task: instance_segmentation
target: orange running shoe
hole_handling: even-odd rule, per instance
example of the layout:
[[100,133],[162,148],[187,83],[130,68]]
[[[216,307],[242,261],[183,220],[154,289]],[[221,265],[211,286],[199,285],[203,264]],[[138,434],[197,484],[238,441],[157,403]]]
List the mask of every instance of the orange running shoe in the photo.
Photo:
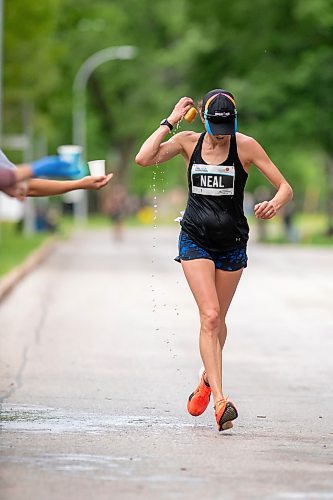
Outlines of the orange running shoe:
[[225,399],[220,399],[222,400],[217,401],[214,407],[215,412],[215,416],[218,428],[219,431],[223,431],[232,428],[233,426],[232,420],[236,419],[238,417],[238,413],[236,408],[232,402]]
[[195,391],[189,396],[187,406],[188,412],[193,416],[198,416],[202,414],[206,409],[210,401],[211,389],[208,383],[205,382],[204,378],[205,370],[203,366],[199,373],[199,384]]

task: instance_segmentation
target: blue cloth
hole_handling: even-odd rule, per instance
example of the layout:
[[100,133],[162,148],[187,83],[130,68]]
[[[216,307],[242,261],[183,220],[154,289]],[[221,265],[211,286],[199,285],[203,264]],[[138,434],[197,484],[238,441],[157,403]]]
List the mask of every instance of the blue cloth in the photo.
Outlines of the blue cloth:
[[215,264],[215,268],[218,269],[228,271],[235,271],[247,267],[247,259],[246,246],[242,246],[234,249],[217,253],[209,252],[200,246],[195,242],[182,230],[179,237],[179,255],[174,259],[178,262],[198,259],[205,259],[212,260]]
[[40,159],[31,163],[32,172],[34,177],[68,177],[70,178],[80,173],[80,171],[78,167],[63,160],[62,160],[57,156],[48,156]]

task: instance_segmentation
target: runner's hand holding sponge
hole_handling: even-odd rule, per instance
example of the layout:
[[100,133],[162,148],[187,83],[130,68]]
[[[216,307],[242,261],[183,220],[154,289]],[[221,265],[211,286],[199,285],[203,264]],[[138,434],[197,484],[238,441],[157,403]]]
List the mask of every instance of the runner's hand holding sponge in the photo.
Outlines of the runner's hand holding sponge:
[[194,120],[197,114],[197,112],[196,108],[192,107],[191,107],[184,116],[184,119],[190,123],[192,123]]

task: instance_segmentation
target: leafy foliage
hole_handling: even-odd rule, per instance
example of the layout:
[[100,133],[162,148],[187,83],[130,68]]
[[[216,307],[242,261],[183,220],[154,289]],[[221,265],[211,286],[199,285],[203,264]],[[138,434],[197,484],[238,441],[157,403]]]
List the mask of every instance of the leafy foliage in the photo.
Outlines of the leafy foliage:
[[[228,88],[236,95],[240,118],[240,129],[259,140],[296,189],[296,198],[301,200],[314,185],[323,199],[333,199],[333,137],[332,118],[333,98],[333,0],[281,0],[268,3],[264,0],[241,0],[222,4],[217,0],[194,2],[187,0],[112,0],[79,0],[28,0],[10,0],[5,10],[5,131],[18,131],[22,129],[21,109],[25,102],[33,103],[33,124],[34,136],[46,136],[52,153],[59,143],[71,143],[72,115],[72,86],[75,75],[85,60],[97,51],[109,46],[132,45],[138,48],[138,55],[132,60],[107,62],[97,68],[90,77],[87,88],[88,144],[88,158],[107,157],[121,182],[128,184],[133,191],[142,193],[152,174],[134,167],[133,158],[138,147],[183,94],[198,99],[211,88],[221,87]],[[166,169],[169,188],[186,177],[179,174],[180,162],[175,160]],[[261,179],[255,174],[248,183],[252,191]],[[200,131],[200,123],[193,126]],[[329,209],[333,219],[333,205]]]

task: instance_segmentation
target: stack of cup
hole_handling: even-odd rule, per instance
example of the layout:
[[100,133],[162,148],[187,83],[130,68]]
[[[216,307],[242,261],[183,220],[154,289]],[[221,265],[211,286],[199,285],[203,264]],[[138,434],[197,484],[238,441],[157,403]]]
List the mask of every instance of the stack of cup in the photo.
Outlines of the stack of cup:
[[57,149],[60,159],[69,163],[70,163],[73,168],[79,169],[80,167],[80,160],[82,151],[82,147],[77,145],[62,145],[57,148]]

